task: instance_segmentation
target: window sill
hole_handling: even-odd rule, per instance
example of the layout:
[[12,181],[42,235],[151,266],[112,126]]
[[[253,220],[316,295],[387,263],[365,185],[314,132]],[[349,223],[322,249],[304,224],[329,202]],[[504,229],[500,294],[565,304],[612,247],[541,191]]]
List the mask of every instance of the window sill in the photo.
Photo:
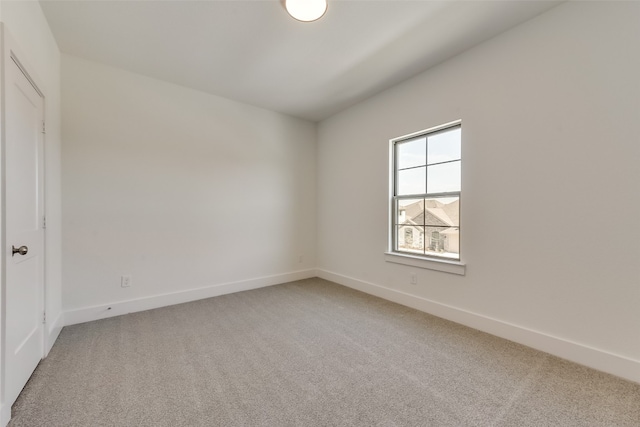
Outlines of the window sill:
[[414,267],[433,270],[460,275],[465,275],[466,268],[466,264],[458,261],[453,261],[407,255],[393,252],[385,252],[385,261],[393,263],[406,265]]

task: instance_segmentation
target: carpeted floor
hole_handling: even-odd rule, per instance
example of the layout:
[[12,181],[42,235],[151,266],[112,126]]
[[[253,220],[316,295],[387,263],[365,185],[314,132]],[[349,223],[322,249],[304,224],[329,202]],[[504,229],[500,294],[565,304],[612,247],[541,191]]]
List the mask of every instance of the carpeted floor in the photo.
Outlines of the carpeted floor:
[[67,327],[63,331],[47,359],[43,360],[13,407],[11,426],[458,426],[640,426],[640,386],[474,330],[319,279],[311,279]]

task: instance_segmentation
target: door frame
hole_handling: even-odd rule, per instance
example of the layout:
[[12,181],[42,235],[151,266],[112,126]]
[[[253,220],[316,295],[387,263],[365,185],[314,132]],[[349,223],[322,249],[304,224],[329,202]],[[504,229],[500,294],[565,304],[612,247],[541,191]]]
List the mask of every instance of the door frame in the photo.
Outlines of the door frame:
[[[0,21],[0,185],[0,427],[4,427],[9,421],[11,417],[11,407],[14,402],[6,402],[5,378],[7,369],[5,353],[6,349],[6,308],[7,304],[6,297],[7,280],[6,274],[8,247],[6,221],[6,134],[5,129],[6,111],[5,98],[6,70],[14,62],[34,88],[41,98],[43,104],[42,121],[46,124],[46,98],[41,89],[43,85],[39,84],[40,80],[33,73],[34,67],[30,66],[28,60],[8,31],[5,24]],[[47,235],[45,223],[41,223],[43,230],[43,242],[41,262],[42,282],[40,289],[40,308],[43,314],[42,359],[46,356],[47,350],[48,322],[46,318],[46,284],[47,280],[46,261],[46,245]],[[46,216],[46,169],[45,165],[46,153],[46,134],[43,128],[43,141],[40,154],[39,165],[39,172],[42,178],[38,180],[41,194],[43,222]]]

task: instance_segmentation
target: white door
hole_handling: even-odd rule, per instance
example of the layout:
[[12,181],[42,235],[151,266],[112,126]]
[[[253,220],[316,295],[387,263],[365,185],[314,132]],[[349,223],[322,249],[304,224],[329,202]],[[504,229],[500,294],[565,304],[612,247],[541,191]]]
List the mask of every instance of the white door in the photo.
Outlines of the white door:
[[5,402],[9,404],[13,403],[43,356],[44,272],[43,188],[42,164],[43,144],[43,98],[11,57],[7,58],[5,66],[6,77],[5,88],[5,125],[6,209],[6,291]]

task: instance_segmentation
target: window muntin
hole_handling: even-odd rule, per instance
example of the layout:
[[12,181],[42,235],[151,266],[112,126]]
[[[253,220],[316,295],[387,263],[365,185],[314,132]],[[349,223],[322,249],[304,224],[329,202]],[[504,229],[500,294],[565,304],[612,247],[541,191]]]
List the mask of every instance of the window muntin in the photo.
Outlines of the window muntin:
[[460,260],[460,220],[461,170],[461,124],[457,122],[439,128],[392,140],[393,166],[392,225],[392,252],[457,260]]
[[441,163],[461,159],[461,127],[456,127],[458,128],[448,131],[435,133],[429,136],[428,157],[428,164]]
[[426,163],[426,137],[418,138],[405,142],[397,147],[398,151],[397,153],[398,169],[405,169],[425,165]]

